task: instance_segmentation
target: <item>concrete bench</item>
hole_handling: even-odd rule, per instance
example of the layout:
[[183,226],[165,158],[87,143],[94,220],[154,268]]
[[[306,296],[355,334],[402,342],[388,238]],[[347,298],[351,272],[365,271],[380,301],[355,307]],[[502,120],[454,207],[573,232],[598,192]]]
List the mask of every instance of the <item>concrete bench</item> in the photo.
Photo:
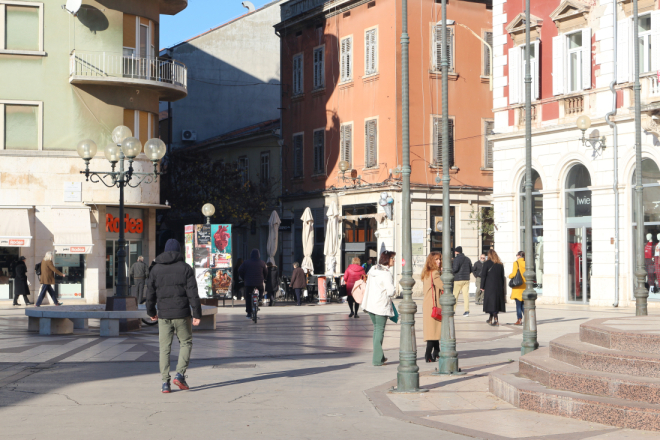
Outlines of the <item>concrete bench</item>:
[[[42,335],[72,334],[74,329],[88,329],[88,319],[100,319],[100,337],[119,336],[119,319],[150,319],[143,304],[137,311],[105,311],[105,305],[79,305],[74,306],[30,307],[25,309],[25,313],[29,318],[28,331],[38,331]],[[202,318],[199,326],[193,326],[193,330],[216,330],[216,315],[219,308],[212,306],[202,306]]]

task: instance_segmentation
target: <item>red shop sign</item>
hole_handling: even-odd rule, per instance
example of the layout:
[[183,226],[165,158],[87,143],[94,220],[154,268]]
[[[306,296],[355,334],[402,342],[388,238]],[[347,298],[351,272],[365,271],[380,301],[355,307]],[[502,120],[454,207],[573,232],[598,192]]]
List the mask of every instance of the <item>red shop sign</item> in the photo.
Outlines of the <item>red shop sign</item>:
[[[143,232],[144,227],[142,219],[131,219],[128,213],[125,215],[124,226],[125,224],[124,231],[126,233],[137,233],[139,234]],[[111,214],[107,213],[106,216],[106,232],[112,232],[119,233],[119,217],[115,217]]]

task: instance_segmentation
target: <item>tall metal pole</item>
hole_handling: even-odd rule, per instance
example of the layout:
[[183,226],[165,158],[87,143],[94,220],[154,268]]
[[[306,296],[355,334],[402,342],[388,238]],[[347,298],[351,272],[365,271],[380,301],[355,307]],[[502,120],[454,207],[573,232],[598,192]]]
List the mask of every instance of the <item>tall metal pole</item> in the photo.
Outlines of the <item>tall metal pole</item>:
[[409,37],[407,31],[407,0],[402,0],[402,26],[401,43],[402,73],[401,77],[402,83],[402,177],[403,181],[402,190],[402,256],[405,261],[401,282],[403,300],[400,302],[399,309],[401,320],[399,360],[397,371],[397,386],[395,392],[404,393],[412,393],[428,391],[419,389],[419,368],[416,362],[416,352],[417,348],[415,330],[415,314],[417,310],[416,304],[412,299],[412,288],[415,282],[412,276],[411,209],[410,184],[410,176],[411,172],[410,161],[409,128],[409,98],[408,53]]
[[125,227],[124,208],[124,185],[125,181],[124,162],[125,156],[120,150],[119,171],[119,188],[120,192],[119,211],[119,233],[117,257],[118,269],[118,278],[116,287],[116,291],[114,296],[119,297],[127,296],[126,281],[126,262],[125,239],[124,231]]
[[440,350],[438,370],[438,374],[455,374],[459,373],[454,322],[454,307],[456,303],[453,293],[454,277],[452,271],[451,241],[450,202],[449,192],[450,180],[449,171],[450,167],[449,160],[448,85],[447,30],[446,24],[447,20],[446,0],[442,0],[441,55],[442,109],[442,162],[443,176],[442,180],[443,198],[442,248],[443,262],[443,272],[441,276],[444,287],[444,292],[439,300],[442,307],[442,316]]
[[645,287],[645,281],[647,274],[644,265],[644,212],[643,199],[642,166],[641,125],[641,112],[640,93],[641,87],[639,79],[639,62],[638,7],[638,0],[633,0],[633,30],[634,62],[634,89],[635,133],[636,161],[636,180],[635,193],[637,234],[636,235],[636,264],[635,275],[637,279],[637,284],[634,295],[636,299],[636,316],[645,316],[648,314],[647,307],[648,292]]
[[[526,282],[526,287],[523,293],[524,307],[524,316],[523,339],[521,347],[521,356],[538,349],[535,303],[537,296],[534,286],[535,279],[533,247],[532,220],[532,189],[533,185],[532,176],[532,150],[531,127],[531,86],[532,82],[530,60],[530,0],[526,0],[526,20],[525,73],[525,152],[526,165],[525,180],[524,218],[525,230],[525,270],[524,275]],[[588,41],[582,44],[590,44]]]

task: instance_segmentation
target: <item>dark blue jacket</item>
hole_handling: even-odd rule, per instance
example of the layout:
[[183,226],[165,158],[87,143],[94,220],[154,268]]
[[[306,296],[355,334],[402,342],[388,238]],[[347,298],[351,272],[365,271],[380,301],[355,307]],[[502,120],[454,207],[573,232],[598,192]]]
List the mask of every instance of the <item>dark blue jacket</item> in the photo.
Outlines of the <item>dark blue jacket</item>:
[[260,258],[260,253],[258,249],[253,249],[250,258],[247,260],[239,267],[238,272],[240,276],[243,280],[246,287],[258,287],[263,285],[268,273],[266,264]]

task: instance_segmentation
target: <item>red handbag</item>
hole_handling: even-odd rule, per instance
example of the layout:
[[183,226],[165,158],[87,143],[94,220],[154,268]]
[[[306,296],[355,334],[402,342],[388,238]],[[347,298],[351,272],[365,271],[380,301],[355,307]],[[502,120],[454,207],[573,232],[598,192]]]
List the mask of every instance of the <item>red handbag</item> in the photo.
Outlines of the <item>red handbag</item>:
[[442,320],[442,309],[441,307],[437,307],[436,296],[435,287],[433,281],[432,282],[433,295],[434,303],[431,313],[431,317],[436,320],[441,322]]

